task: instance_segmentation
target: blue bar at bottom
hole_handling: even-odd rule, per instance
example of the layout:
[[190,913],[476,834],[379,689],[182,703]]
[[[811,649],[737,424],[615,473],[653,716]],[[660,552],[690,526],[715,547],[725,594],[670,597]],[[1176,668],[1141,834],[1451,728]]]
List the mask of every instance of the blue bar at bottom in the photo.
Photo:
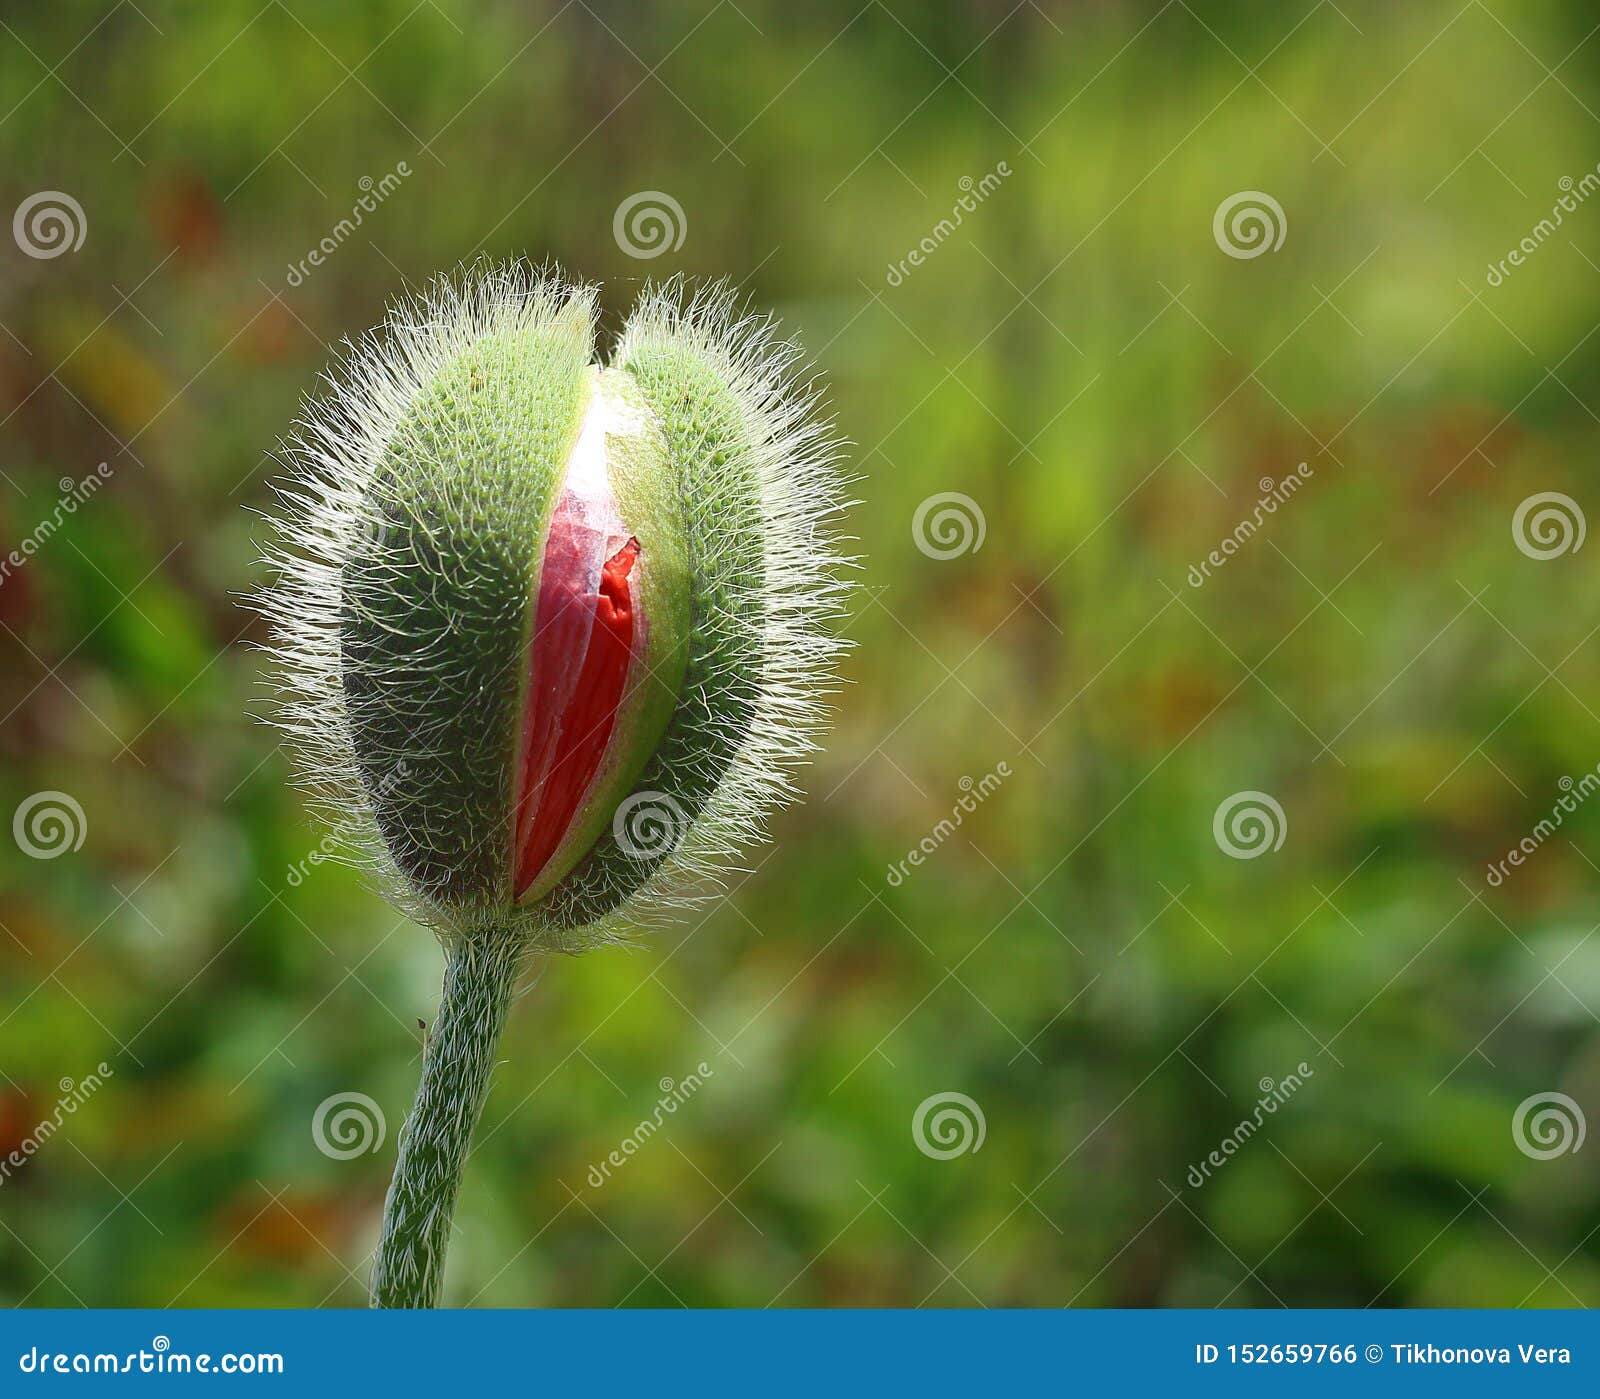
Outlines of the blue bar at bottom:
[[199,1390],[246,1387],[258,1392],[415,1394],[437,1385],[514,1385],[518,1394],[569,1385],[591,1393],[838,1396],[901,1393],[967,1394],[1042,1389],[1057,1393],[1103,1382],[1139,1394],[1164,1385],[1181,1394],[1552,1394],[1576,1385],[1590,1395],[1600,1374],[1600,1323],[1587,1311],[1171,1311],[611,1311],[506,1311],[395,1313],[312,1311],[18,1311],[0,1316],[0,1393],[45,1393],[65,1388]]

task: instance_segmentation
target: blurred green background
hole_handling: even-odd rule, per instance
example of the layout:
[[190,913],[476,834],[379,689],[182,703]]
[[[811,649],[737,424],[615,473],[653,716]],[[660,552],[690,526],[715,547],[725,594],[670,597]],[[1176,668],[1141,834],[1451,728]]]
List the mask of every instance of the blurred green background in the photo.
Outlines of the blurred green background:
[[[1512,532],[1519,503],[1548,491],[1593,508],[1600,393],[1600,203],[1575,184],[1600,161],[1600,43],[1589,7],[1536,0],[1250,4],[697,0],[682,5],[130,0],[6,7],[0,29],[0,187],[6,211],[53,190],[82,206],[83,245],[50,258],[0,246],[0,545],[38,548],[0,583],[0,816],[45,791],[78,803],[82,845],[39,860],[0,836],[0,1154],[36,1146],[0,1183],[0,1298],[22,1305],[357,1305],[441,967],[437,947],[318,850],[274,734],[246,713],[261,693],[260,629],[241,606],[278,441],[339,338],[373,326],[388,298],[476,255],[546,257],[602,283],[611,331],[646,277],[730,277],[805,341],[854,447],[861,579],[837,727],[796,808],[726,901],[637,948],[551,963],[518,1004],[463,1195],[446,1298],[481,1305],[1588,1305],[1600,1301],[1600,1145],[1571,1146],[1600,1113],[1600,802],[1582,802],[1498,884],[1486,875],[1600,759],[1595,543],[1539,559]],[[939,1093],[964,1093],[983,1116],[983,1144],[945,1159],[918,1149],[913,1115]],[[1274,798],[1282,847],[1231,859],[1212,832],[1217,809],[1240,791]],[[613,234],[618,206],[647,190],[677,201],[682,245],[637,258]],[[1277,200],[1281,248],[1227,256],[1212,217],[1242,190]],[[336,1094],[369,1097],[386,1134],[346,1160],[319,1149],[312,1124]],[[1189,574],[1302,461],[1304,485],[1198,588]],[[710,1076],[598,1189],[588,1175],[702,1061]],[[1512,1131],[1519,1104],[1564,1093],[1567,1148],[1541,1160]],[[983,543],[918,548],[918,506],[950,491]],[[1303,1061],[1305,1082],[1215,1170],[1190,1174]],[[931,832],[1000,763],[1012,774],[951,832]],[[347,238],[332,231],[401,161],[409,172]],[[105,461],[110,480],[69,513],[57,502]],[[1494,284],[1488,268],[1530,235],[1536,249]],[[103,1060],[112,1072],[74,1111],[59,1109]],[[965,188],[1008,170],[945,232]],[[290,271],[328,236],[335,250],[297,280]],[[933,250],[896,280],[888,270],[927,237]],[[1560,229],[1533,236],[1570,186]]]

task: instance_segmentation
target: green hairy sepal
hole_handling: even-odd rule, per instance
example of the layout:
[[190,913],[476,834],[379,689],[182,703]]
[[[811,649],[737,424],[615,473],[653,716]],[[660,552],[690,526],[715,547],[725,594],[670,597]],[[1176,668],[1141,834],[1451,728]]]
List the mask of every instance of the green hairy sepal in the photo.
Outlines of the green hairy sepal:
[[561,469],[576,436],[588,353],[588,306],[572,299],[556,310],[539,305],[530,316],[503,310],[427,382],[392,435],[367,485],[360,525],[343,565],[339,645],[343,686],[354,756],[380,832],[398,867],[425,900],[444,909],[491,912],[509,903],[512,778],[529,622],[530,579],[536,578]]
[[[796,371],[798,355],[763,319],[740,318],[724,288],[690,296],[677,282],[644,293],[605,369],[593,363],[595,291],[516,266],[476,268],[393,310],[381,332],[356,344],[302,420],[270,558],[277,575],[264,600],[282,673],[280,720],[293,740],[303,776],[356,856],[375,870],[398,905],[450,941],[492,935],[527,950],[577,951],[615,939],[698,890],[763,829],[767,812],[793,795],[792,766],[812,748],[839,643],[830,628],[844,587],[828,524],[841,505],[836,439]],[[639,647],[606,756],[556,854],[520,901],[511,888],[517,765],[537,588],[552,513],[582,428],[593,412],[605,428],[605,472],[623,523],[643,547],[634,581]]]

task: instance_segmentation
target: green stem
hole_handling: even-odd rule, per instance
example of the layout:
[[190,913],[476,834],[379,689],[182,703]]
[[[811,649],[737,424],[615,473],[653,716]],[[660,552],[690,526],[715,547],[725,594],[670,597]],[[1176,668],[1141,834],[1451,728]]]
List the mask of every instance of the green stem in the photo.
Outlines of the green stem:
[[472,1133],[481,1113],[520,960],[519,946],[505,936],[478,936],[449,946],[439,1014],[425,1041],[422,1075],[415,1104],[400,1133],[396,1170],[387,1195],[382,1232],[372,1279],[372,1306],[388,1308],[424,1308],[437,1306],[453,1213]]

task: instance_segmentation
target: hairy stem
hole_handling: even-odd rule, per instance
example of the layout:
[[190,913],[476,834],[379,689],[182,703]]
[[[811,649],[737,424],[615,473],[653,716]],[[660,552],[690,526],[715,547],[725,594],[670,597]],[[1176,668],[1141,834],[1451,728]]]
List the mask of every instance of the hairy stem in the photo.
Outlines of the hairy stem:
[[387,1308],[424,1308],[437,1306],[453,1213],[472,1134],[483,1106],[520,959],[519,947],[510,937],[477,936],[449,946],[439,1014],[425,1042],[422,1076],[415,1104],[400,1133],[396,1170],[387,1195],[381,1239],[372,1279],[372,1305]]

